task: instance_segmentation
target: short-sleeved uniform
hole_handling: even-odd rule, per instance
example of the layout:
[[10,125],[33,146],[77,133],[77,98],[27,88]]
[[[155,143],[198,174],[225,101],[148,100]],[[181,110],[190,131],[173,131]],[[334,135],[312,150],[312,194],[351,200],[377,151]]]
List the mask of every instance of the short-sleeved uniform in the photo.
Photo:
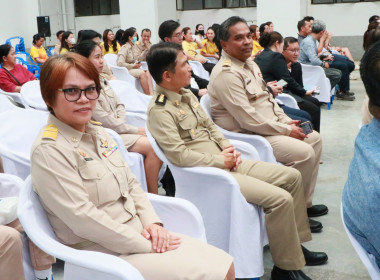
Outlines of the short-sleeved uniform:
[[117,60],[117,65],[120,67],[126,67],[131,75],[134,77],[139,79],[140,75],[145,71],[142,69],[134,69],[133,67],[136,63],[145,59],[146,55],[149,50],[146,50],[142,52],[140,51],[139,47],[134,44],[128,43],[127,43],[121,47],[118,53]]
[[142,229],[150,224],[162,222],[155,213],[145,193],[125,162],[114,141],[99,124],[88,123],[84,133],[76,130],[51,115],[48,120],[48,125],[42,129],[32,148],[31,157],[31,170],[32,182],[35,190],[38,194],[52,226],[59,240],[63,243],[74,248],[98,251],[115,255],[125,259],[139,270],[145,279],[223,279],[231,265],[232,257],[218,249],[186,236],[181,236],[182,243],[179,249],[160,254],[151,253],[151,242],[141,235]]
[[262,135],[269,141],[273,149],[274,154],[277,160],[287,166],[295,168],[301,172],[303,180],[303,184],[306,202],[307,207],[311,207],[319,168],[322,146],[320,135],[314,131],[303,141],[290,137],[291,130],[290,119],[278,105],[272,96],[268,91],[258,66],[249,57],[245,62],[235,59],[222,50],[222,57],[214,69],[211,75],[208,90],[210,97],[212,116],[216,124],[225,129],[234,132]]
[[[276,265],[286,270],[299,270],[305,263],[299,242],[311,240],[310,230],[306,210],[300,173],[296,170],[282,166],[258,161],[248,160],[241,163],[236,172],[228,171],[238,181],[242,193],[248,202],[262,206],[266,214],[266,226],[273,260]],[[230,144],[203,110],[195,96],[188,89],[182,89],[179,94],[157,85],[155,94],[148,108],[148,116],[147,125],[149,130],[166,156],[174,165],[186,167],[199,166],[209,166],[224,169],[224,159],[220,152]]]
[[103,127],[111,129],[118,133],[122,138],[124,144],[127,150],[135,144],[135,142],[142,136],[137,134],[138,132],[138,127],[127,124],[125,107],[111,87],[108,81],[102,77],[100,77],[102,87],[101,92],[96,105],[92,118],[94,120],[102,123]]

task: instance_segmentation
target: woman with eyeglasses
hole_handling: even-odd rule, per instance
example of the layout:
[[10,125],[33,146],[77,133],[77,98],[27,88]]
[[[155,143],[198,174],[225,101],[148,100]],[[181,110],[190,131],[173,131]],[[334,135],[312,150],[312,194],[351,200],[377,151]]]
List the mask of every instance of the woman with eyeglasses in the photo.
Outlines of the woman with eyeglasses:
[[117,56],[117,66],[122,67],[126,67],[131,75],[140,81],[141,86],[143,90],[146,95],[153,95],[153,85],[152,78],[149,71],[141,69],[141,61],[145,59],[147,52],[150,50],[144,50],[142,53],[136,45],[137,40],[137,33],[135,28],[131,27],[126,30],[123,35],[123,40],[126,42],[120,49]]
[[92,116],[93,120],[101,122],[104,127],[112,129],[121,135],[125,146],[128,151],[140,153],[144,156],[144,162],[147,182],[148,192],[156,194],[158,193],[158,181],[159,173],[162,163],[155,153],[145,133],[145,127],[137,127],[127,124],[125,107],[111,87],[109,81],[107,80],[102,72],[103,68],[103,63],[102,50],[100,46],[91,40],[87,40],[80,43],[76,46],[76,52],[90,60],[99,72],[101,86],[99,98]]
[[[284,87],[283,92],[289,94],[295,98],[300,109],[310,114],[314,130],[320,133],[320,102],[313,96],[314,90],[308,90],[304,89],[302,78],[302,72],[301,65],[297,62],[299,54],[299,49],[298,40],[289,38],[285,41],[280,33],[273,31],[274,32],[262,34],[259,41],[264,48],[263,52],[255,58],[255,62],[259,65],[263,78],[267,83],[270,82],[283,80],[287,83]],[[289,113],[284,108],[285,113]]]
[[34,189],[39,196],[54,231],[60,241],[64,244],[77,249],[95,251],[118,256],[136,268],[146,279],[234,279],[232,257],[220,250],[205,243],[183,235],[171,233],[164,228],[143,190],[125,162],[114,140],[106,132],[99,122],[90,121],[100,94],[101,84],[99,78],[99,72],[89,59],[75,53],[69,53],[49,58],[42,67],[40,78],[41,94],[50,112],[47,125],[42,128],[32,148],[31,155],[31,176]]

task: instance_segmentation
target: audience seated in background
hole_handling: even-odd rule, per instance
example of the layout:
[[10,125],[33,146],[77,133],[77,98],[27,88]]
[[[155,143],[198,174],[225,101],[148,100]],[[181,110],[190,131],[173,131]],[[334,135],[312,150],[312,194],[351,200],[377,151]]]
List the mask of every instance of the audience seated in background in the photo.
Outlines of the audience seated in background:
[[204,28],[203,24],[197,24],[195,30],[195,34],[193,36],[195,40],[196,41],[200,43],[205,39],[205,35]]
[[136,42],[137,50],[137,56],[141,57],[141,61],[146,61],[146,55],[152,45],[151,41],[150,43],[151,35],[151,30],[147,28],[146,28],[142,30],[141,35],[141,40]]
[[[161,23],[158,32],[160,39],[164,42],[172,42],[178,44],[182,46],[183,36],[182,29],[177,21],[172,20],[168,20]],[[199,89],[194,88],[189,85],[188,87],[199,100],[202,95],[207,94],[207,92],[208,80],[201,78],[196,75],[195,75],[192,70],[191,74],[197,84]]]
[[13,47],[9,45],[5,44],[0,46],[0,62],[2,66],[0,70],[0,87],[3,91],[8,92],[20,92],[21,86],[25,83],[36,79],[35,76],[24,67],[20,64],[17,64],[16,61],[15,51]]
[[59,54],[63,54],[69,52],[74,46],[76,42],[74,35],[71,31],[65,31],[62,36],[61,40],[61,44]]
[[103,56],[106,54],[117,54],[120,48],[120,44],[115,40],[115,37],[113,31],[110,29],[106,29],[103,33],[103,42],[100,43],[100,45],[102,49],[102,54]]
[[[269,92],[261,74],[259,67],[250,59],[252,46],[251,34],[245,20],[239,17],[232,17],[225,21],[221,28],[221,41],[223,48],[222,56],[211,75],[209,87],[210,102],[213,119],[217,125],[229,131],[250,134],[262,135],[271,145],[277,161],[301,171],[306,204],[309,217],[314,217],[327,214],[328,208],[324,205],[313,205],[312,202],[316,185],[322,149],[322,143],[320,135],[314,130],[306,136],[298,125],[300,122],[289,118],[277,104]],[[322,223],[310,219],[310,225],[314,233],[322,230]]]
[[46,61],[48,57],[46,51],[43,46],[44,40],[45,42],[45,37],[41,34],[35,34],[33,37],[33,41],[32,46],[30,50],[30,54],[33,60],[37,63],[42,64]]
[[119,44],[121,46],[123,45],[122,40],[123,35],[124,31],[125,30],[120,29],[116,32],[115,37],[115,39]]
[[63,34],[65,31],[63,30],[61,30],[57,32],[56,35],[58,41],[56,45],[55,46],[54,51],[54,55],[59,55],[61,46],[61,42]]
[[[320,105],[318,100],[312,96],[313,91],[307,91],[303,88],[302,77],[302,71],[301,66],[297,61],[299,54],[299,46],[297,40],[291,42],[293,46],[289,47],[289,40],[284,48],[284,39],[281,34],[275,31],[270,33],[264,33],[260,39],[260,43],[265,49],[260,55],[256,57],[255,61],[260,68],[264,80],[267,82],[284,80],[287,84],[284,88],[284,92],[291,95],[295,98],[300,109],[309,113],[312,119],[313,128],[318,132],[320,131]],[[298,82],[292,77],[297,76]],[[282,108],[287,115],[288,113],[286,109]]]
[[379,200],[380,192],[379,186],[380,162],[380,147],[378,139],[380,132],[380,89],[379,85],[380,75],[380,42],[375,42],[365,53],[361,61],[360,68],[360,72],[362,80],[369,98],[369,110],[374,117],[370,124],[362,127],[355,141],[355,148],[354,155],[349,170],[347,181],[344,188],[342,200],[343,210],[343,214],[346,226],[354,237],[364,249],[375,257],[377,265],[380,267],[380,226],[379,222],[380,208]]
[[202,63],[204,69],[211,73],[212,70],[215,64],[211,63],[209,63],[207,59],[198,53],[197,50],[199,50],[203,48],[203,47],[202,43],[197,41],[193,36],[191,29],[189,27],[185,27],[182,31],[183,33],[183,37],[182,46],[184,51],[187,56],[188,60],[198,61],[198,62]]
[[[265,219],[271,253],[275,266],[272,272],[272,280],[287,279],[288,274],[295,274],[301,279],[309,279],[300,269],[307,263],[318,261],[324,263],[327,259],[327,255],[323,253],[312,253],[299,244],[311,240],[311,235],[307,217],[301,175],[297,170],[280,165],[251,160],[241,160],[240,154],[223,135],[203,110],[197,100],[189,90],[184,88],[190,82],[191,74],[191,67],[186,63],[187,59],[179,44],[161,43],[153,46],[147,56],[148,67],[157,84],[156,92],[149,105],[147,127],[168,159],[172,164],[183,167],[204,166],[209,166],[223,169],[234,177],[240,186],[241,192],[248,202],[262,206],[266,214]],[[251,49],[245,52],[250,57]],[[223,217],[215,217],[216,221]],[[247,25],[247,33],[250,33]]]
[[117,256],[134,266],[146,280],[165,279],[180,279],[184,274],[189,279],[234,279],[234,270],[231,256],[222,251],[203,242],[183,235],[168,232],[155,212],[146,195],[124,160],[113,139],[97,122],[90,121],[94,110],[101,86],[99,79],[99,73],[89,60],[76,53],[69,53],[62,56],[51,57],[42,68],[40,79],[42,96],[50,111],[47,126],[42,128],[32,148],[31,157],[31,172],[32,184],[46,212],[53,229],[60,242],[77,249],[96,251]]
[[[323,22],[315,20],[312,26],[312,31],[310,35],[303,39],[300,45],[300,55],[298,61],[303,64],[306,64],[316,66],[321,66],[325,73],[327,78],[330,80],[331,88],[334,88],[336,84],[340,83],[345,87],[347,87],[347,81],[349,87],[349,74],[347,70],[345,74],[344,82],[340,82],[341,80],[342,74],[341,70],[330,67],[332,56],[328,55],[329,56],[320,57],[318,56],[317,45],[319,40],[325,35],[326,31],[326,26]],[[340,88],[340,92],[336,96],[339,100],[340,99],[352,101],[356,98],[348,92],[341,92],[344,88]]]
[[259,41],[260,37],[260,31],[258,26],[256,25],[250,25],[250,31],[252,34],[253,43],[252,58],[253,59],[258,55],[259,55],[264,48],[260,45]]
[[219,59],[219,50],[214,41],[215,37],[215,30],[211,27],[210,26],[207,30],[207,38],[205,38],[202,42],[203,47],[200,51],[201,55],[207,58],[208,58],[211,63],[216,63]]
[[76,45],[76,52],[87,58],[92,62],[99,73],[101,88],[99,97],[94,111],[92,117],[93,120],[101,122],[103,127],[112,129],[113,130],[120,134],[125,146],[128,151],[140,153],[145,157],[144,161],[147,183],[148,191],[151,193],[158,194],[158,176],[162,163],[153,150],[146,136],[144,127],[137,127],[127,124],[125,107],[111,87],[108,80],[104,78],[102,73],[103,67],[103,60],[100,46],[91,40],[86,40]]
[[303,39],[304,39],[311,34],[312,29],[312,25],[314,18],[310,17],[304,17],[304,18],[299,21],[298,21],[297,25],[298,33],[298,42],[300,45]]
[[149,72],[145,70],[141,69],[141,62],[145,57],[148,50],[141,52],[135,43],[137,40],[137,33],[134,27],[126,29],[123,35],[126,44],[122,46],[118,53],[117,58],[117,65],[120,67],[126,67],[131,75],[140,81],[141,86],[145,94],[149,95],[153,95],[153,85],[151,76]]

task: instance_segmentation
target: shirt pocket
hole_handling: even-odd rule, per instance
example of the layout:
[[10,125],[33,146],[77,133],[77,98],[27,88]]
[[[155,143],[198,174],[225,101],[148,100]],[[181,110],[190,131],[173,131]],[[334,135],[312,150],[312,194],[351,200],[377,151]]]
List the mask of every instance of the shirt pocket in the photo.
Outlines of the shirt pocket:
[[195,127],[198,122],[194,114],[192,113],[187,115],[182,119],[180,119],[178,123],[179,127],[179,133],[182,139],[189,139],[189,136],[192,140],[193,137],[191,137],[194,133],[191,133],[191,131],[194,131]]
[[245,87],[248,99],[251,100],[255,100],[257,98],[257,94],[259,91],[257,87],[256,87],[251,79],[247,80],[245,80]]

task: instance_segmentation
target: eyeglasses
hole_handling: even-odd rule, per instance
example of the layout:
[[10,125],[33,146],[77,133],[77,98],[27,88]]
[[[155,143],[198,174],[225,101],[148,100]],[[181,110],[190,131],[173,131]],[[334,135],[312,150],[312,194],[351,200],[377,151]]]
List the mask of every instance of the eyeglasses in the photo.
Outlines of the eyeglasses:
[[74,102],[80,99],[83,91],[85,96],[88,100],[95,100],[99,97],[100,93],[99,89],[97,87],[93,86],[85,89],[75,88],[58,89],[58,91],[59,91],[63,92],[66,100],[70,102]]
[[298,49],[291,50],[293,49],[291,49],[287,49],[285,50],[293,53],[298,53],[301,51]]
[[182,32],[180,33],[178,33],[171,36],[172,37],[182,38],[184,35],[184,33]]

